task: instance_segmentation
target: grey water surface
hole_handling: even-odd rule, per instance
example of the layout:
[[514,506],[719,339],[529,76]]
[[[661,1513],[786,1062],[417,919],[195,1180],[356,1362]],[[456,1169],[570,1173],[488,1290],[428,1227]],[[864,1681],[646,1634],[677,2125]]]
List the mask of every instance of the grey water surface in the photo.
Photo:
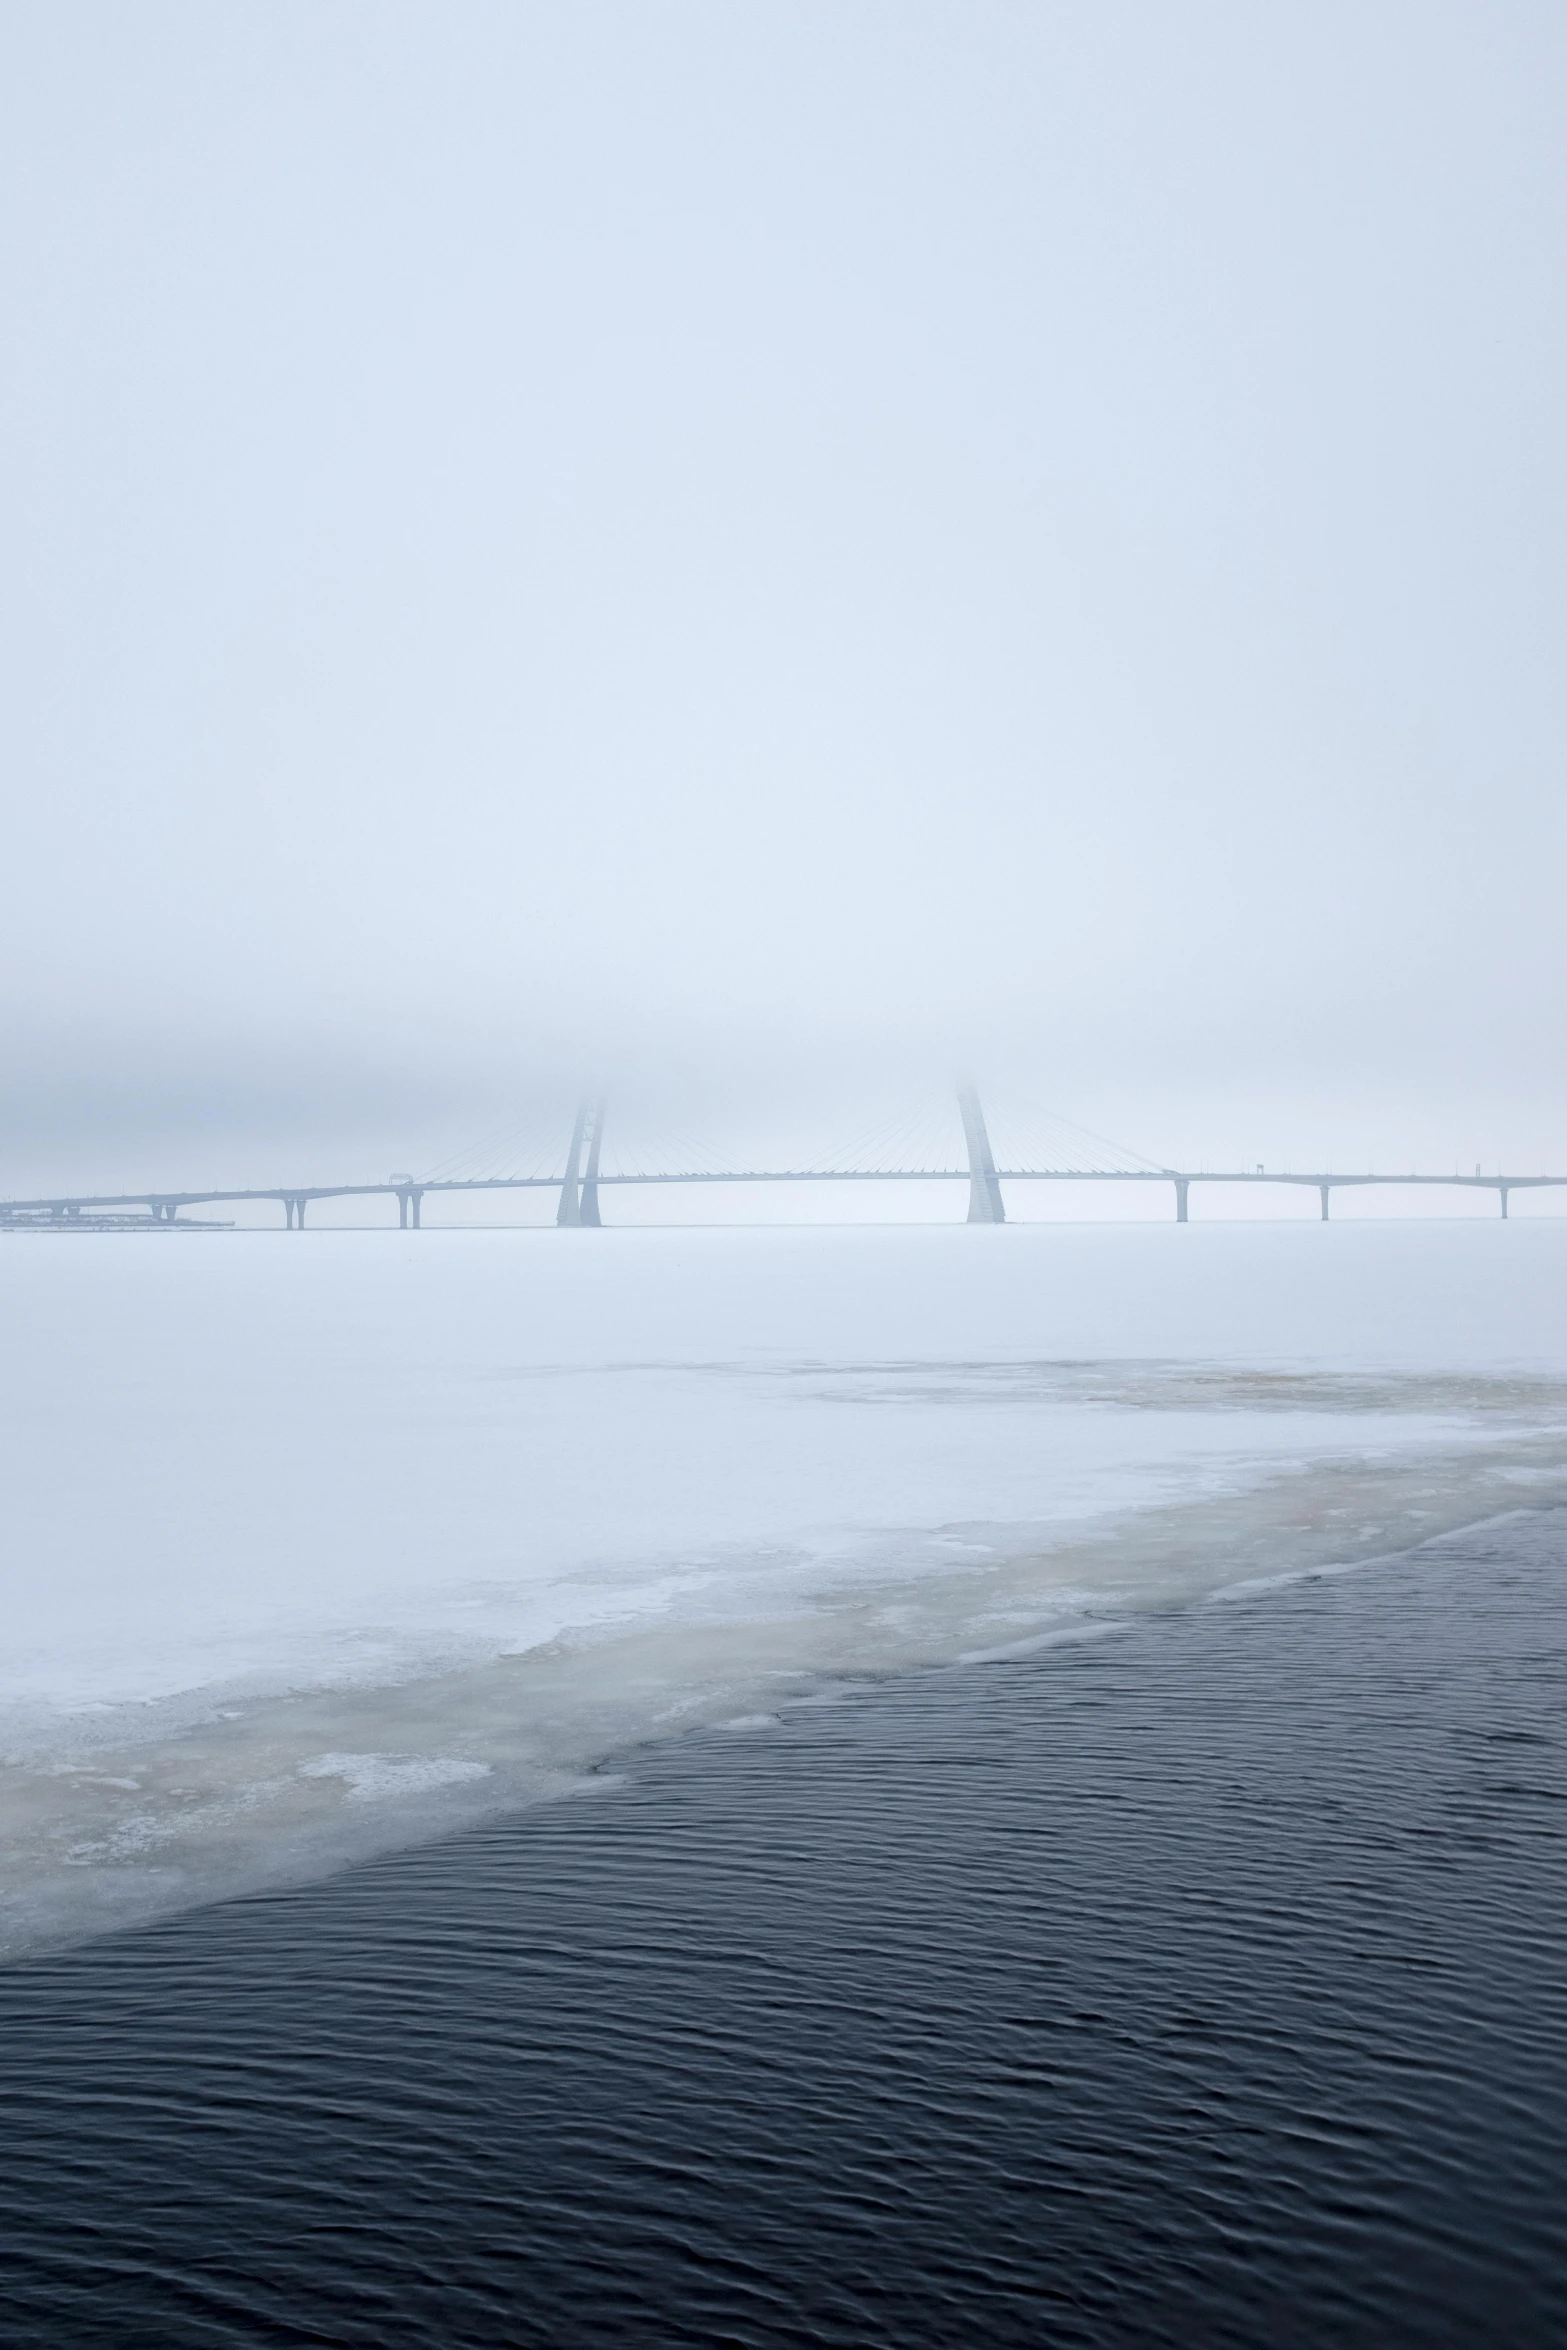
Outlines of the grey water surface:
[[597,1792],[364,1864],[326,1883],[226,1903],[0,1973],[4,2341],[22,2345],[753,2345],[1536,2345],[1567,2338],[1567,1513],[1521,1514],[1364,1569],[1172,1608],[1026,1658],[901,1675],[619,1757]]

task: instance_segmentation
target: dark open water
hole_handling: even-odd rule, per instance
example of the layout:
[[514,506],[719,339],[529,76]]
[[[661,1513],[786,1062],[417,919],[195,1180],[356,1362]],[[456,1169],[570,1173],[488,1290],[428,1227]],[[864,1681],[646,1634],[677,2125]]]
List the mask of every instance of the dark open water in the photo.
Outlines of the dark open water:
[[370,1865],[318,1888],[231,1904],[0,1976],[0,2194],[5,2345],[33,2345],[770,2345],[1529,2345],[1567,2342],[1567,1527],[1548,1517],[1501,1526],[1404,1562],[1149,1620],[1106,1642],[891,1684],[751,1734],[705,1735],[635,1757],[624,1787]]

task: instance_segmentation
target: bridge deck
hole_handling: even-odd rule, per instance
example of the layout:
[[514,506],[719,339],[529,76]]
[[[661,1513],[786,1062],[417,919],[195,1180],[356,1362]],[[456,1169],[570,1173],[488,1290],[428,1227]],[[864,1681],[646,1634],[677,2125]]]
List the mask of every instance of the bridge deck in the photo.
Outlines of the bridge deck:
[[[295,1184],[183,1190],[153,1189],[133,1193],[44,1196],[0,1201],[0,1219],[76,1216],[138,1208],[162,1220],[185,1208],[252,1202],[278,1202],[294,1213],[303,1203],[334,1199],[386,1197],[405,1202],[431,1195],[531,1189],[560,1190],[563,1176],[545,1175],[415,1179],[345,1184]],[[1509,1191],[1567,1186],[1567,1175],[1383,1173],[1352,1171],[1001,1168],[996,1171],[1001,1182],[1160,1183],[1175,1185],[1180,1196],[1193,1185],[1285,1185],[1319,1190],[1392,1186],[1441,1187],[1494,1191],[1505,1197]],[[713,1184],[969,1182],[969,1168],[897,1169],[776,1169],[598,1173],[594,1179],[599,1189]]]

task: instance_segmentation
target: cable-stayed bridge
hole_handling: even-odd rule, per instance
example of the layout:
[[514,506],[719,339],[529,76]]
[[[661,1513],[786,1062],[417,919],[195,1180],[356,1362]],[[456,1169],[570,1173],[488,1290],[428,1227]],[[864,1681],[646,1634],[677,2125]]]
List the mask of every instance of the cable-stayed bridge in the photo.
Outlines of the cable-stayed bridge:
[[395,1203],[400,1228],[420,1229],[426,1198],[522,1190],[554,1191],[558,1225],[591,1229],[603,1225],[603,1195],[616,1189],[672,1186],[939,1182],[967,1185],[967,1221],[993,1225],[1007,1221],[1003,1185],[1061,1182],[1171,1186],[1176,1221],[1187,1222],[1191,1189],[1201,1185],[1281,1185],[1318,1191],[1324,1221],[1333,1191],[1377,1186],[1442,1187],[1494,1192],[1504,1219],[1514,1190],[1567,1187],[1567,1175],[1394,1173],[1345,1170],[1183,1169],[1160,1165],[1059,1118],[1045,1119],[1045,1147],[1027,1155],[1050,1163],[1013,1163],[997,1155],[978,1093],[967,1084],[957,1091],[958,1120],[926,1120],[874,1130],[829,1155],[829,1163],[804,1166],[726,1166],[711,1145],[664,1135],[632,1165],[606,1149],[612,1130],[603,1098],[583,1102],[568,1137],[505,1133],[420,1175],[399,1172],[379,1181],[121,1192],[0,1200],[0,1227],[86,1230],[209,1224],[189,1211],[225,1205],[277,1203],[289,1229],[304,1229],[308,1207],[319,1201],[383,1198]]

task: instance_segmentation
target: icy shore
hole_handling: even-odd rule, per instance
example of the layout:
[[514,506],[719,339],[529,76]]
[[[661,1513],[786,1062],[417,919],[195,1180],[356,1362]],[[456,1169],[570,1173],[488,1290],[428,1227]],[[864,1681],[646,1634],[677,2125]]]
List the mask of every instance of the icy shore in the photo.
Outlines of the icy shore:
[[14,1235],[0,1248],[6,1519],[0,1801],[12,1948],[322,1868],[492,1807],[570,1788],[617,1746],[685,1724],[811,1698],[839,1678],[1004,1651],[1258,1577],[1377,1555],[1498,1511],[1567,1495],[1567,1226],[1350,1226],[237,1234],[173,1252],[91,1235],[70,1246]]

